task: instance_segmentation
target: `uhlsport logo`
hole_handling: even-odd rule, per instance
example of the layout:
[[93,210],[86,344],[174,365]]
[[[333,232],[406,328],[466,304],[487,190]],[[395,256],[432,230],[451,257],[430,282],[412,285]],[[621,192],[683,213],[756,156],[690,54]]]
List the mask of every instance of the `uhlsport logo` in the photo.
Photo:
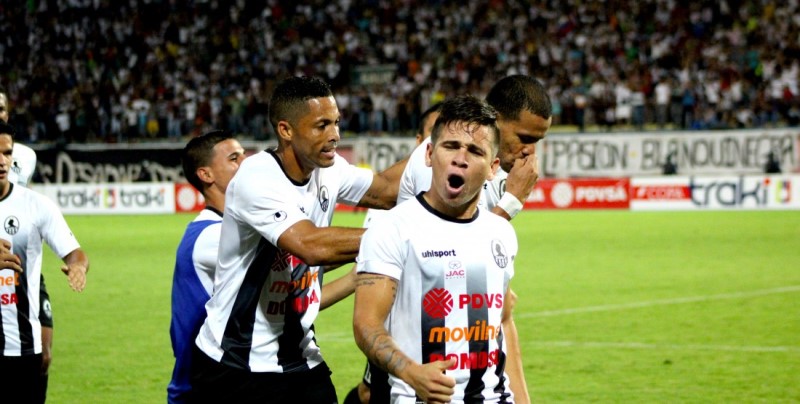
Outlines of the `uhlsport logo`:
[[424,298],[422,304],[425,311],[430,317],[439,319],[444,318],[449,314],[453,307],[453,298],[448,290],[440,288],[434,288],[427,293]]
[[330,201],[329,198],[329,192],[326,186],[323,185],[320,189],[319,192],[319,200],[321,209],[325,212],[328,210]]
[[4,228],[7,234],[14,236],[19,230],[20,225],[19,222],[18,218],[14,216],[10,216],[5,219],[4,224]]
[[495,239],[491,243],[492,254],[493,254],[496,264],[501,268],[505,268],[507,265],[509,260],[505,248],[499,240]]

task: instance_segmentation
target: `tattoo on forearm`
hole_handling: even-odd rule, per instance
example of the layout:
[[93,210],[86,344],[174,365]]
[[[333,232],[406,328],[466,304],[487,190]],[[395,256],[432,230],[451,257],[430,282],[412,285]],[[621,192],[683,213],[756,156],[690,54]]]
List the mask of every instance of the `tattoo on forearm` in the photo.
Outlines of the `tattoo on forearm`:
[[389,335],[384,331],[382,332],[377,332],[368,337],[369,342],[368,347],[369,356],[374,360],[376,364],[390,373],[395,375],[407,366],[408,362],[405,356],[396,346]]

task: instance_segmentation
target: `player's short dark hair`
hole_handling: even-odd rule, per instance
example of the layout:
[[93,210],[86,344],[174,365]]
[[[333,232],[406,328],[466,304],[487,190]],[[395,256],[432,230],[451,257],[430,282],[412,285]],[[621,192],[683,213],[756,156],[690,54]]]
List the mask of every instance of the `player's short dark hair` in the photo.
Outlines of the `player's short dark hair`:
[[333,95],[331,88],[325,81],[317,77],[311,76],[298,76],[288,78],[279,84],[274,90],[269,103],[269,118],[272,125],[277,130],[279,122],[284,120],[294,124],[296,123],[298,118],[307,112],[308,108],[305,102],[311,99],[328,97]]
[[214,130],[195,137],[190,140],[184,148],[182,154],[182,164],[184,175],[189,183],[200,192],[204,192],[204,184],[195,173],[199,167],[209,166],[213,157],[213,148],[220,142],[233,138],[231,132],[223,130]]
[[434,125],[431,136],[431,141],[434,146],[444,127],[454,123],[472,125],[487,126],[492,134],[492,146],[495,153],[499,147],[499,130],[496,123],[498,114],[496,110],[486,102],[478,98],[471,95],[463,95],[448,99],[442,102],[440,113]]
[[15,136],[15,131],[14,127],[5,122],[4,123],[1,119],[0,121],[0,135],[8,135],[12,138],[12,142]]
[[544,86],[536,79],[532,77],[524,75],[512,75],[504,78],[497,82],[490,90],[486,97],[486,101],[497,110],[503,120],[515,120],[519,119],[521,112],[525,110],[530,112],[534,115],[546,119],[550,118],[552,113],[552,106],[550,98]]
[[420,119],[418,131],[417,133],[424,136],[425,124],[428,117],[432,114],[441,111],[442,102],[437,102],[428,108],[421,114]]

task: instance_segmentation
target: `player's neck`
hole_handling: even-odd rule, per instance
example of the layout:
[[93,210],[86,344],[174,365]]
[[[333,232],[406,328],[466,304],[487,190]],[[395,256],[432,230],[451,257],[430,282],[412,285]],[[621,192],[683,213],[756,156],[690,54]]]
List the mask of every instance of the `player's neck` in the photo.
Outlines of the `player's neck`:
[[275,152],[275,154],[278,158],[282,166],[283,170],[289,179],[297,183],[303,183],[309,179],[314,168],[304,168],[302,163],[291,147],[280,146]]
[[465,220],[473,218],[475,215],[477,210],[479,195],[472,200],[464,204],[454,206],[449,204],[433,192],[429,190],[423,194],[423,197],[430,207],[445,216],[460,220]]
[[9,193],[11,189],[11,185],[10,181],[4,181],[0,187],[0,200],[4,199]]

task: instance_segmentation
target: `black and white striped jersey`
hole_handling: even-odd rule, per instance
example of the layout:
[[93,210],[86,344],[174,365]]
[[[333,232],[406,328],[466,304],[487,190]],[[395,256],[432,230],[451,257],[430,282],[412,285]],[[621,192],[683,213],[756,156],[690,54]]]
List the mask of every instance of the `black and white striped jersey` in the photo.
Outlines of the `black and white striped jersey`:
[[11,241],[13,253],[21,257],[23,273],[19,274],[10,269],[0,270],[0,332],[3,338],[0,342],[0,350],[3,356],[21,356],[41,353],[41,325],[39,321],[40,303],[40,281],[43,247],[45,243],[60,257],[64,257],[80,246],[55,203],[43,196],[24,187],[12,184],[9,194],[0,201],[0,216],[3,226],[0,230],[0,238]]
[[277,247],[277,241],[284,231],[299,221],[309,220],[319,227],[329,226],[337,202],[356,204],[372,184],[373,174],[371,170],[355,167],[337,154],[334,166],[315,170],[309,180],[301,184],[295,183],[288,178],[274,153],[266,150],[248,158],[242,164],[227,188],[213,295],[206,306],[208,316],[196,341],[201,350],[214,359],[229,366],[254,372],[274,372],[281,373],[307,370],[321,364],[322,357],[316,343],[313,323],[319,311],[320,294],[323,274],[319,267],[310,267],[296,257]]
[[[515,232],[508,221],[481,208],[470,220],[458,220],[441,215],[427,204],[419,194],[414,200],[407,201],[374,220],[363,237],[357,264],[359,273],[373,273],[385,275],[398,280],[397,294],[386,323],[387,330],[403,352],[419,363],[426,363],[453,358],[458,363],[446,373],[457,381],[453,402],[512,402],[513,398],[505,371],[505,344],[501,322],[505,295],[514,272],[514,262],[518,248]],[[415,393],[412,387],[392,375],[392,402],[415,403]]]

